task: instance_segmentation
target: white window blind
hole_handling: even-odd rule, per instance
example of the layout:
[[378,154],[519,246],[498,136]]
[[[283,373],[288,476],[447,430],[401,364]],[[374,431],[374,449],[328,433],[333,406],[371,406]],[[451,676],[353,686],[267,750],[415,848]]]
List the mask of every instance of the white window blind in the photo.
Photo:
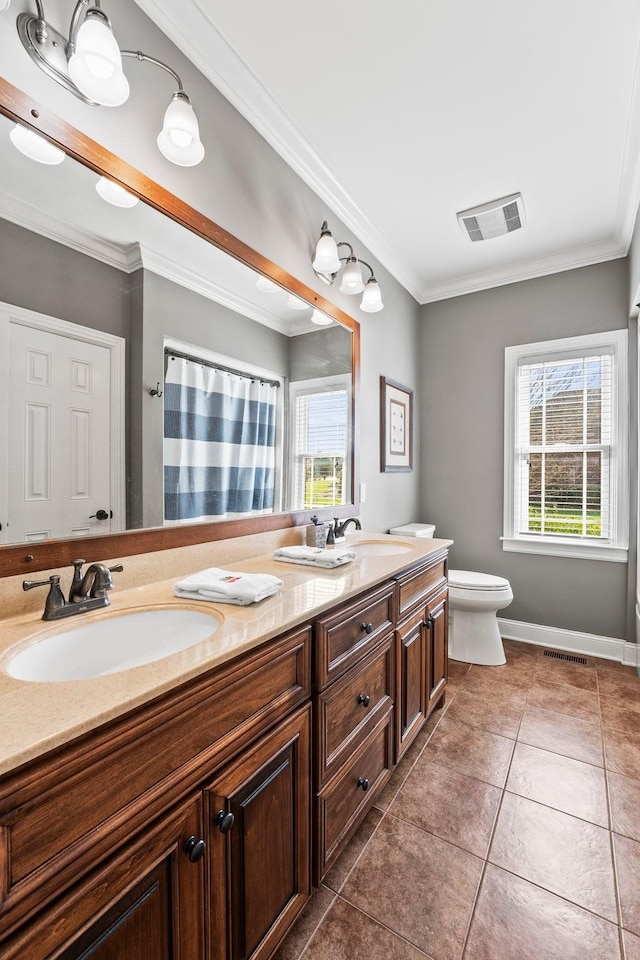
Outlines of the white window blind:
[[506,401],[513,411],[506,410],[505,455],[506,472],[505,549],[531,548],[531,552],[555,552],[570,556],[596,556],[586,551],[592,547],[626,547],[626,404],[622,399],[626,352],[622,332],[507,349],[507,381]]
[[307,509],[326,506],[337,506],[347,502],[346,493],[348,487],[349,415],[349,392],[346,385],[319,384],[292,384],[291,402],[294,409],[292,442],[294,459],[293,501],[295,509]]

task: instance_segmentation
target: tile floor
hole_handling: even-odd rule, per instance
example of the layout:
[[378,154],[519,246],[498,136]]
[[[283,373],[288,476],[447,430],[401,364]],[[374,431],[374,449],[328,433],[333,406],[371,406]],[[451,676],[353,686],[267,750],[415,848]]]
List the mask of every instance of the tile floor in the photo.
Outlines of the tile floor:
[[341,858],[332,869],[277,953],[276,960],[547,960],[640,960],[640,682],[634,669],[591,658],[583,666],[544,657],[541,648],[505,641],[508,664],[502,667],[478,667],[450,661],[450,685],[445,709],[436,712],[413,744]]

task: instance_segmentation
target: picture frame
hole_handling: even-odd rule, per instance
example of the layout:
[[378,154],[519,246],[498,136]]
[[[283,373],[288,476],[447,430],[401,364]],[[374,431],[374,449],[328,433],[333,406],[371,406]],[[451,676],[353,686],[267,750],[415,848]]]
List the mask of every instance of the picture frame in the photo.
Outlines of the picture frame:
[[413,466],[413,391],[407,387],[380,375],[380,472],[412,472]]

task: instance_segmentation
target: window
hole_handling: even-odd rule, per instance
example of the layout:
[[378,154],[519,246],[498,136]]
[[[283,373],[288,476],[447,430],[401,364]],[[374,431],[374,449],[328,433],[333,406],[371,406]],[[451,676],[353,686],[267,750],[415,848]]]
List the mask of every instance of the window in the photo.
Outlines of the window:
[[333,376],[317,380],[293,382],[290,387],[292,434],[291,440],[293,453],[292,506],[295,511],[341,505],[349,502],[351,438],[349,434],[350,412],[350,382],[347,377]]
[[505,349],[505,526],[503,544],[505,550],[618,561],[627,561],[628,527],[627,424],[627,331],[612,332],[512,347]]

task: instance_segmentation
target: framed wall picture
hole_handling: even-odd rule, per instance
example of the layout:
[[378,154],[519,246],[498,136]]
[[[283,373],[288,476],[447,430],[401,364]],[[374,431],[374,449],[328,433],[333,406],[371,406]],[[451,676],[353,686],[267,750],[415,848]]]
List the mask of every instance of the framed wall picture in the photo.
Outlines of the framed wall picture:
[[380,434],[381,472],[412,472],[413,425],[413,391],[381,375],[380,380]]

